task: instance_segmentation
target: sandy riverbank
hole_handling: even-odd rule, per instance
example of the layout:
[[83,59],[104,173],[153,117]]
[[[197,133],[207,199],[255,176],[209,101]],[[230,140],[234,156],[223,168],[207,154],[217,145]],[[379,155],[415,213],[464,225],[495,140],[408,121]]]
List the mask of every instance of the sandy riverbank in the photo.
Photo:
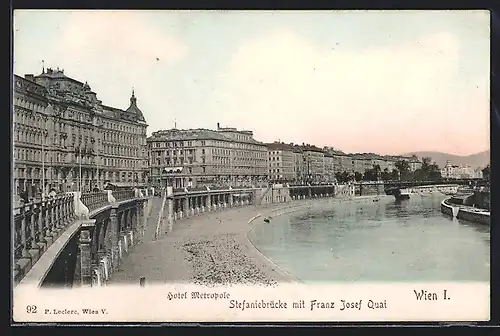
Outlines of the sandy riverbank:
[[[258,250],[248,239],[247,234],[256,224],[262,223],[264,217],[269,216],[275,217],[282,214],[313,206],[320,203],[339,202],[339,199],[325,198],[326,199],[305,200],[262,206],[250,206],[203,214],[193,218],[179,221],[174,224],[174,230],[157,241],[144,243],[134,247],[121,266],[119,271],[112,274],[111,279],[111,284],[126,283],[138,283],[141,277],[146,277],[146,282],[179,283],[193,283],[201,285],[227,285],[231,284],[274,285],[281,282],[294,282],[298,281],[262,254]],[[366,197],[356,199],[362,202]]]

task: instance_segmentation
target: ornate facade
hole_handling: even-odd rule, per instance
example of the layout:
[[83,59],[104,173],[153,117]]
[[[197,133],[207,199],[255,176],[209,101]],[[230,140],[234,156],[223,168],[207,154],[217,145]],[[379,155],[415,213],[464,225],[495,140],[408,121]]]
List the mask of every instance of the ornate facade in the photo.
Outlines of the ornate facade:
[[148,138],[149,157],[152,182],[159,186],[164,185],[163,181],[167,180],[169,184],[175,188],[222,185],[243,186],[256,185],[267,180],[268,166],[267,145],[255,140],[251,131],[240,131],[234,128],[222,128],[218,125],[217,130],[199,129],[180,130],[176,129],[164,130],[153,132],[152,136]]
[[42,191],[48,192],[53,189],[57,191],[89,191],[97,188],[102,190],[106,182],[118,182],[134,184],[144,184],[147,179],[147,158],[146,135],[147,125],[143,114],[137,106],[137,100],[133,92],[128,110],[123,110],[107,106],[102,103],[88,85],[66,76],[63,70],[46,69],[39,75],[14,76],[14,116],[13,120],[14,160],[13,174],[15,195],[27,192],[29,197],[39,197]]

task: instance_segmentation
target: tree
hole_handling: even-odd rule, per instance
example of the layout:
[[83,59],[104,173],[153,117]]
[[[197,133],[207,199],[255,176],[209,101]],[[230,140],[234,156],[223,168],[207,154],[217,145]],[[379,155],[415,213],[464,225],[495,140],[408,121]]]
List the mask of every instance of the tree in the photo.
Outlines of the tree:
[[363,178],[363,180],[368,181],[377,181],[381,175],[381,168],[379,164],[375,165],[370,169],[366,169]]
[[432,160],[430,157],[426,157],[422,158],[422,165],[421,169],[425,169],[424,170],[428,169],[431,164]]
[[373,170],[371,169],[366,169],[363,175],[362,179],[365,181],[372,181],[373,179]]
[[429,165],[427,173],[429,175],[427,175],[429,180],[438,180],[442,179],[442,177],[440,169],[438,165],[435,162],[430,165]]
[[344,172],[339,172],[335,173],[335,177],[339,183],[346,183],[350,181],[352,179],[351,174],[346,171],[342,171]]
[[395,166],[399,172],[400,176],[399,176],[401,180],[409,180],[407,179],[411,178],[411,172],[409,163],[405,160],[398,160],[397,162],[396,160]]
[[488,164],[482,171],[483,179],[487,181],[491,180],[490,179],[490,165]]
[[358,182],[362,180],[363,178],[363,174],[359,172],[356,171],[354,174],[354,179]]
[[393,169],[391,173],[390,174],[390,179],[393,180],[398,180],[399,176],[399,171],[397,169]]
[[373,167],[374,177],[375,177],[375,181],[379,181],[378,180],[381,175],[381,171],[382,171],[380,166],[379,164],[375,164]]
[[385,168],[381,173],[381,179],[384,181],[390,180],[391,179],[391,175],[388,169],[389,168]]

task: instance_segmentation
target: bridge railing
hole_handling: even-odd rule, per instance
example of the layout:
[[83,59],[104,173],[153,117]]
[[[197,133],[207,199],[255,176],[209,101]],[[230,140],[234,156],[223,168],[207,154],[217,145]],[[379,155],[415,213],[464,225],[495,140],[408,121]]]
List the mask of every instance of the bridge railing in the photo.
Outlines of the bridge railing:
[[119,190],[117,191],[113,191],[112,194],[116,201],[120,201],[134,198],[136,197],[135,194],[135,190]]
[[89,210],[90,211],[97,209],[106,205],[110,204],[108,198],[108,193],[106,192],[95,192],[91,193],[83,193],[81,196],[81,200]]
[[69,225],[75,220],[74,203],[74,195],[64,195],[59,197],[35,202],[22,205],[14,209],[14,278],[18,279],[24,275],[64,230]]

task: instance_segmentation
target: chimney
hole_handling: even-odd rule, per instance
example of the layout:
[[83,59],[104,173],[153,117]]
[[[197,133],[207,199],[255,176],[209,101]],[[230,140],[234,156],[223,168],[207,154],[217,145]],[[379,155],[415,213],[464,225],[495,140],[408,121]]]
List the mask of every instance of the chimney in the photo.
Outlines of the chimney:
[[32,74],[25,74],[25,79],[30,80],[28,81],[34,82],[34,75]]
[[220,123],[218,121],[217,125],[217,129],[220,129]]

